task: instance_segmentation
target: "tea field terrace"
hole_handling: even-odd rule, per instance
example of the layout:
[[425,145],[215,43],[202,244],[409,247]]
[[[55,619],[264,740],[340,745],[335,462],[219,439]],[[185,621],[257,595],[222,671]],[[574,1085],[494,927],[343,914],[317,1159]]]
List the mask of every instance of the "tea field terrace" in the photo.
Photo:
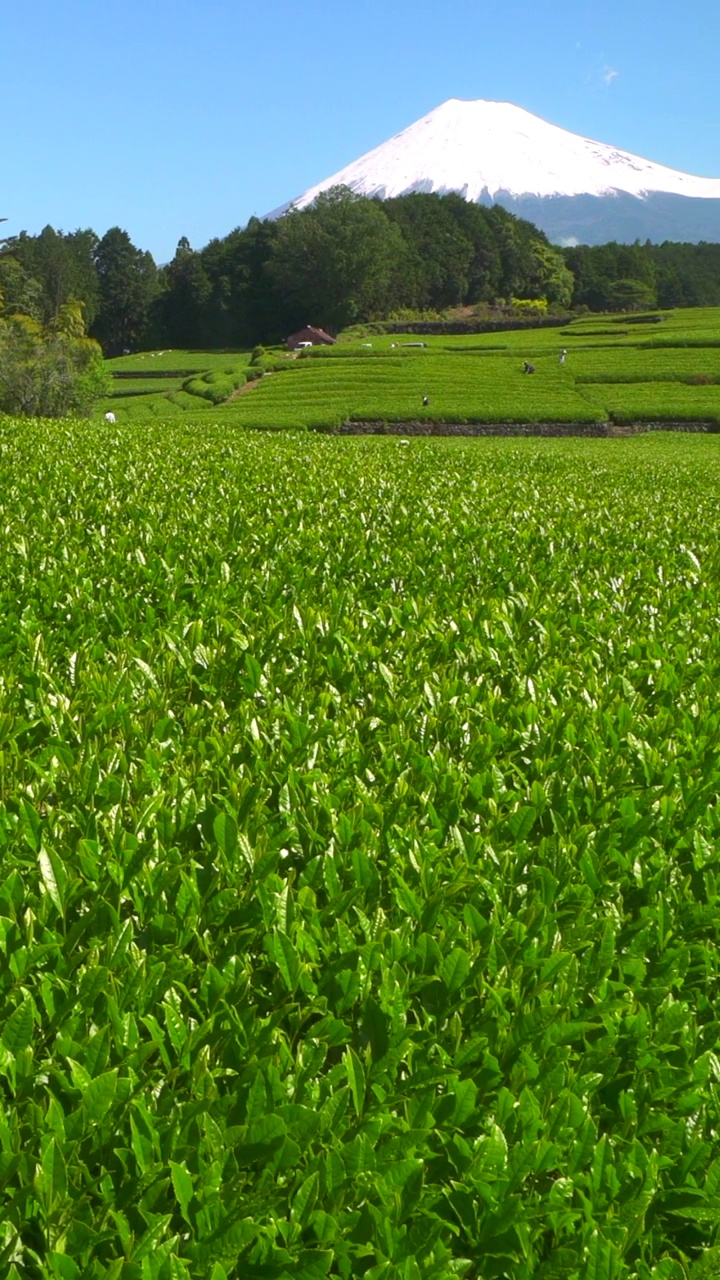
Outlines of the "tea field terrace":
[[[264,354],[164,352],[142,354],[110,362],[117,384],[116,394],[102,408],[112,408],[119,420],[161,419],[211,412],[217,422],[251,428],[338,430],[342,424],[456,424],[555,424],[589,430],[596,424],[669,424],[715,430],[720,419],[720,311],[716,308],[680,310],[646,318],[633,316],[587,316],[561,329],[541,329],[454,337],[440,336],[378,335],[294,354],[278,348]],[[525,360],[536,368],[532,376],[522,373]],[[558,363],[561,349],[567,349],[565,364]]]

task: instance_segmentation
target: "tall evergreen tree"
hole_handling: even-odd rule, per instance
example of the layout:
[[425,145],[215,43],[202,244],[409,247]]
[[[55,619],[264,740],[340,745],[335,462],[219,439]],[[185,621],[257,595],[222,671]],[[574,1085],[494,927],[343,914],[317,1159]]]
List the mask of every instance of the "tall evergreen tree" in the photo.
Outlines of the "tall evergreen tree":
[[46,324],[51,323],[67,303],[78,302],[83,306],[86,322],[91,323],[95,314],[97,303],[97,281],[93,254],[98,241],[95,233],[88,229],[66,234],[47,225],[37,237],[22,231],[19,236],[8,239],[0,255],[0,267],[11,259],[21,268],[21,276],[16,272],[12,282],[15,294],[20,290],[29,302],[32,296],[32,314]]
[[211,285],[204,268],[201,255],[193,251],[187,239],[183,237],[179,242],[172,262],[164,269],[160,278],[163,290],[156,301],[154,323],[161,326],[163,343],[173,347],[190,348],[205,345],[207,310],[211,295]]
[[252,217],[244,229],[236,229],[222,240],[214,239],[202,252],[203,267],[211,283],[212,294],[208,305],[209,339],[212,345],[248,347],[258,342],[280,341],[288,331],[285,322],[285,305],[270,275],[268,267],[280,225],[277,221],[262,220]]
[[99,288],[99,308],[91,332],[100,343],[106,355],[112,356],[140,347],[149,329],[152,302],[158,292],[158,272],[151,254],[135,247],[126,231],[116,227],[109,230],[98,243],[94,256]]

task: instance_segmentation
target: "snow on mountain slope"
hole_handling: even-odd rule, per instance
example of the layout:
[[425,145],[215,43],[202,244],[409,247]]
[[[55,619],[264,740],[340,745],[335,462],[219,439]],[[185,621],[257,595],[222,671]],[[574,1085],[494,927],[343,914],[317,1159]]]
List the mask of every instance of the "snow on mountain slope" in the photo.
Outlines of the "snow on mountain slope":
[[624,193],[641,198],[656,191],[691,198],[720,199],[720,180],[697,177],[648,161],[624,151],[563,130],[512,104],[481,100],[471,101],[451,99],[383,144],[304,193],[286,207],[304,208],[322,191],[336,184],[344,184],[360,194],[386,198],[414,191],[457,192],[470,202],[495,198],[499,195],[548,197],[588,195],[603,196]]

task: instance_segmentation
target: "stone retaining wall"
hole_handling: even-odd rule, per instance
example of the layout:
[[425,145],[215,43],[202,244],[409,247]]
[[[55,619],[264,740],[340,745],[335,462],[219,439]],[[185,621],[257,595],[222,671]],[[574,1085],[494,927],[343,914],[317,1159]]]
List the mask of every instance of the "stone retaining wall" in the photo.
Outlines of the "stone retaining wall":
[[453,321],[428,321],[382,322],[382,332],[386,334],[405,334],[445,336],[502,333],[514,331],[565,327],[572,322],[575,317],[571,315],[557,316],[525,316],[518,315],[511,317],[501,317],[494,319],[469,318],[465,320]]
[[494,423],[483,422],[455,423],[416,420],[401,422],[387,422],[379,420],[344,421],[339,427],[320,428],[324,433],[339,435],[365,435],[474,437],[521,436],[546,437],[611,437],[630,436],[653,431],[675,431],[699,433],[719,432],[720,424],[713,421],[681,422],[658,422],[619,424],[607,422]]

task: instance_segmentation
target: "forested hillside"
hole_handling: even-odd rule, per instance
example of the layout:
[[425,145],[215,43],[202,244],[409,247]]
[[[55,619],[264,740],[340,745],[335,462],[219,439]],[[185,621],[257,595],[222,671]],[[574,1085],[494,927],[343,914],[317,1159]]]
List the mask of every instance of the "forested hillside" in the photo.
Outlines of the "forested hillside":
[[629,245],[611,243],[600,246],[579,246],[565,251],[565,260],[574,277],[573,306],[587,306],[592,310],[622,309],[627,305],[668,307],[720,305],[720,243],[684,244],[668,242],[658,245],[648,243]]
[[36,237],[23,232],[0,248],[0,296],[6,312],[31,316],[44,325],[51,324],[69,303],[81,302],[87,329],[109,356],[150,345],[192,348],[247,348],[258,342],[275,342],[308,322],[335,332],[349,324],[407,312],[438,312],[450,307],[522,299],[541,300],[555,308],[584,307],[597,311],[720,304],[720,244],[651,244],[588,246],[558,249],[536,227],[496,206],[485,208],[453,195],[413,194],[382,202],[358,197],[342,187],[321,195],[311,207],[274,221],[256,219],[196,251],[182,238],[171,263],[160,267],[118,227],[112,228],[101,238],[89,228],[65,234],[48,226]]

